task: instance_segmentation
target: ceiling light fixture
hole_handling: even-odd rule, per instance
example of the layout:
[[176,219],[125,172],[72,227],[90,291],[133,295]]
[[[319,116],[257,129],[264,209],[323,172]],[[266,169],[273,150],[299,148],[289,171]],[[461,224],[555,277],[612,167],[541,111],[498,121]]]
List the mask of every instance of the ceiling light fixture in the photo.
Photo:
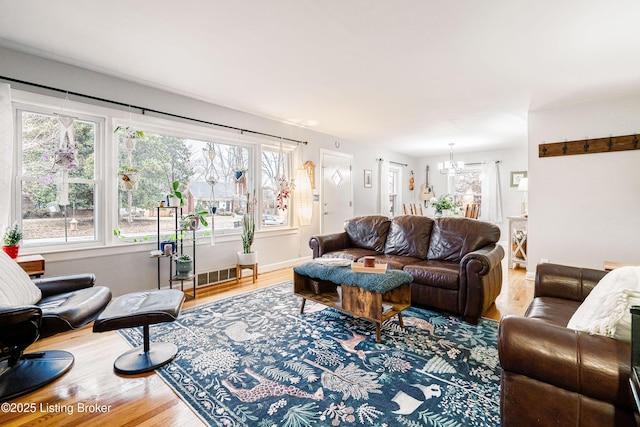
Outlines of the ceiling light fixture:
[[445,174],[451,176],[455,175],[456,173],[461,171],[464,167],[464,161],[458,160],[460,161],[454,161],[453,156],[453,147],[454,143],[450,143],[450,153],[449,160],[444,162],[439,162],[438,167],[441,174]]

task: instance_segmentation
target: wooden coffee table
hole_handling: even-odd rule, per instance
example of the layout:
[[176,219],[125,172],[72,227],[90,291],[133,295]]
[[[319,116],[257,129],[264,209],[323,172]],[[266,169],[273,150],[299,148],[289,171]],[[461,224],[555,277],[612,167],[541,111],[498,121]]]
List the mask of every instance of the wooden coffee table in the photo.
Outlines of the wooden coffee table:
[[[369,273],[350,272],[344,275],[346,280],[340,283],[312,276],[312,275],[325,277],[323,274],[309,274],[302,266],[294,268],[294,293],[302,298],[300,313],[303,313],[306,300],[308,299],[358,317],[374,322],[376,326],[376,342],[381,342],[381,323],[397,314],[400,326],[404,326],[401,312],[411,306],[410,275],[403,282],[388,289],[389,285],[384,287],[384,292],[377,292],[373,290],[368,290],[353,283],[349,284],[345,282],[355,278],[357,283],[368,278],[384,282],[385,278],[379,278],[377,274]],[[333,269],[339,268],[346,269],[350,267],[324,267],[321,269]],[[338,284],[341,288],[342,299],[337,291]],[[391,280],[390,275],[386,279]],[[319,269],[315,266],[314,271]],[[360,277],[355,275],[366,275]],[[326,270],[325,273],[331,272]]]

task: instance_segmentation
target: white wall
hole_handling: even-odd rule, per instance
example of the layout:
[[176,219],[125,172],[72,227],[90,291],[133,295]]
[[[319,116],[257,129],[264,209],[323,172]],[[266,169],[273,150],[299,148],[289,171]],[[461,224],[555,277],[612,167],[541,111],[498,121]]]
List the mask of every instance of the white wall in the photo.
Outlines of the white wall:
[[[378,185],[376,158],[380,157],[409,164],[410,159],[387,151],[372,150],[365,144],[359,144],[333,136],[271,120],[91,71],[0,46],[0,75],[16,79],[40,84],[193,118],[300,140],[308,140],[308,145],[298,147],[304,158],[320,166],[320,149],[353,154],[354,215],[364,215],[376,213]],[[148,252],[156,247],[153,243],[69,252],[45,253],[47,276],[79,272],[94,272],[100,283],[108,285],[116,295],[138,290],[153,289],[156,285],[156,261],[148,258]],[[312,225],[300,226],[285,234],[267,230],[257,233],[253,248],[259,252],[260,271],[265,271],[292,265],[311,255],[308,242],[310,236],[319,233],[320,205],[315,201]],[[216,246],[198,245],[197,273],[235,266],[235,254],[241,247],[239,236],[217,239]],[[62,95],[12,82],[12,87],[58,97]],[[363,187],[363,169],[373,170],[373,188]],[[297,150],[293,157],[296,164],[300,162],[300,154]],[[71,101],[94,102],[71,96]],[[316,184],[321,175],[316,169]],[[104,106],[114,108],[110,103]],[[404,178],[408,184],[408,174]]]
[[634,134],[640,130],[640,96],[631,96],[625,98],[608,100],[529,113],[529,259],[528,274],[533,274],[537,262],[544,258],[556,263],[602,269],[605,260],[640,264],[640,222],[637,217],[640,210],[640,150],[546,158],[538,158],[538,144],[545,143]]

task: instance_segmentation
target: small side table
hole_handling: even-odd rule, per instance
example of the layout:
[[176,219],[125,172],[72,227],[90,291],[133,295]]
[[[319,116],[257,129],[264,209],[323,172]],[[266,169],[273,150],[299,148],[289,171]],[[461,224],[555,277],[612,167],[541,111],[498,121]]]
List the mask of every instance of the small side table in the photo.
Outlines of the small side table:
[[28,255],[18,256],[15,260],[25,271],[29,276],[39,277],[45,273],[45,262],[44,258],[40,255]]
[[242,270],[245,269],[251,269],[252,271],[252,277],[253,283],[255,283],[257,279],[258,275],[258,263],[254,263],[256,264],[251,264],[245,265],[237,264],[236,267],[236,284],[242,277]]

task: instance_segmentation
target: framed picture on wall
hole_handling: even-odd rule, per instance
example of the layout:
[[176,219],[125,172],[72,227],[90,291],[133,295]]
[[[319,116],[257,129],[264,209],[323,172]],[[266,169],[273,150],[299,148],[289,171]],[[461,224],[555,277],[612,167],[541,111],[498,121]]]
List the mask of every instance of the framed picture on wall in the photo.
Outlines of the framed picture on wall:
[[367,188],[371,188],[372,186],[372,171],[370,170],[366,170],[365,168],[364,173],[364,187]]
[[514,171],[510,172],[510,187],[516,187],[520,184],[520,180],[527,177],[527,171]]

